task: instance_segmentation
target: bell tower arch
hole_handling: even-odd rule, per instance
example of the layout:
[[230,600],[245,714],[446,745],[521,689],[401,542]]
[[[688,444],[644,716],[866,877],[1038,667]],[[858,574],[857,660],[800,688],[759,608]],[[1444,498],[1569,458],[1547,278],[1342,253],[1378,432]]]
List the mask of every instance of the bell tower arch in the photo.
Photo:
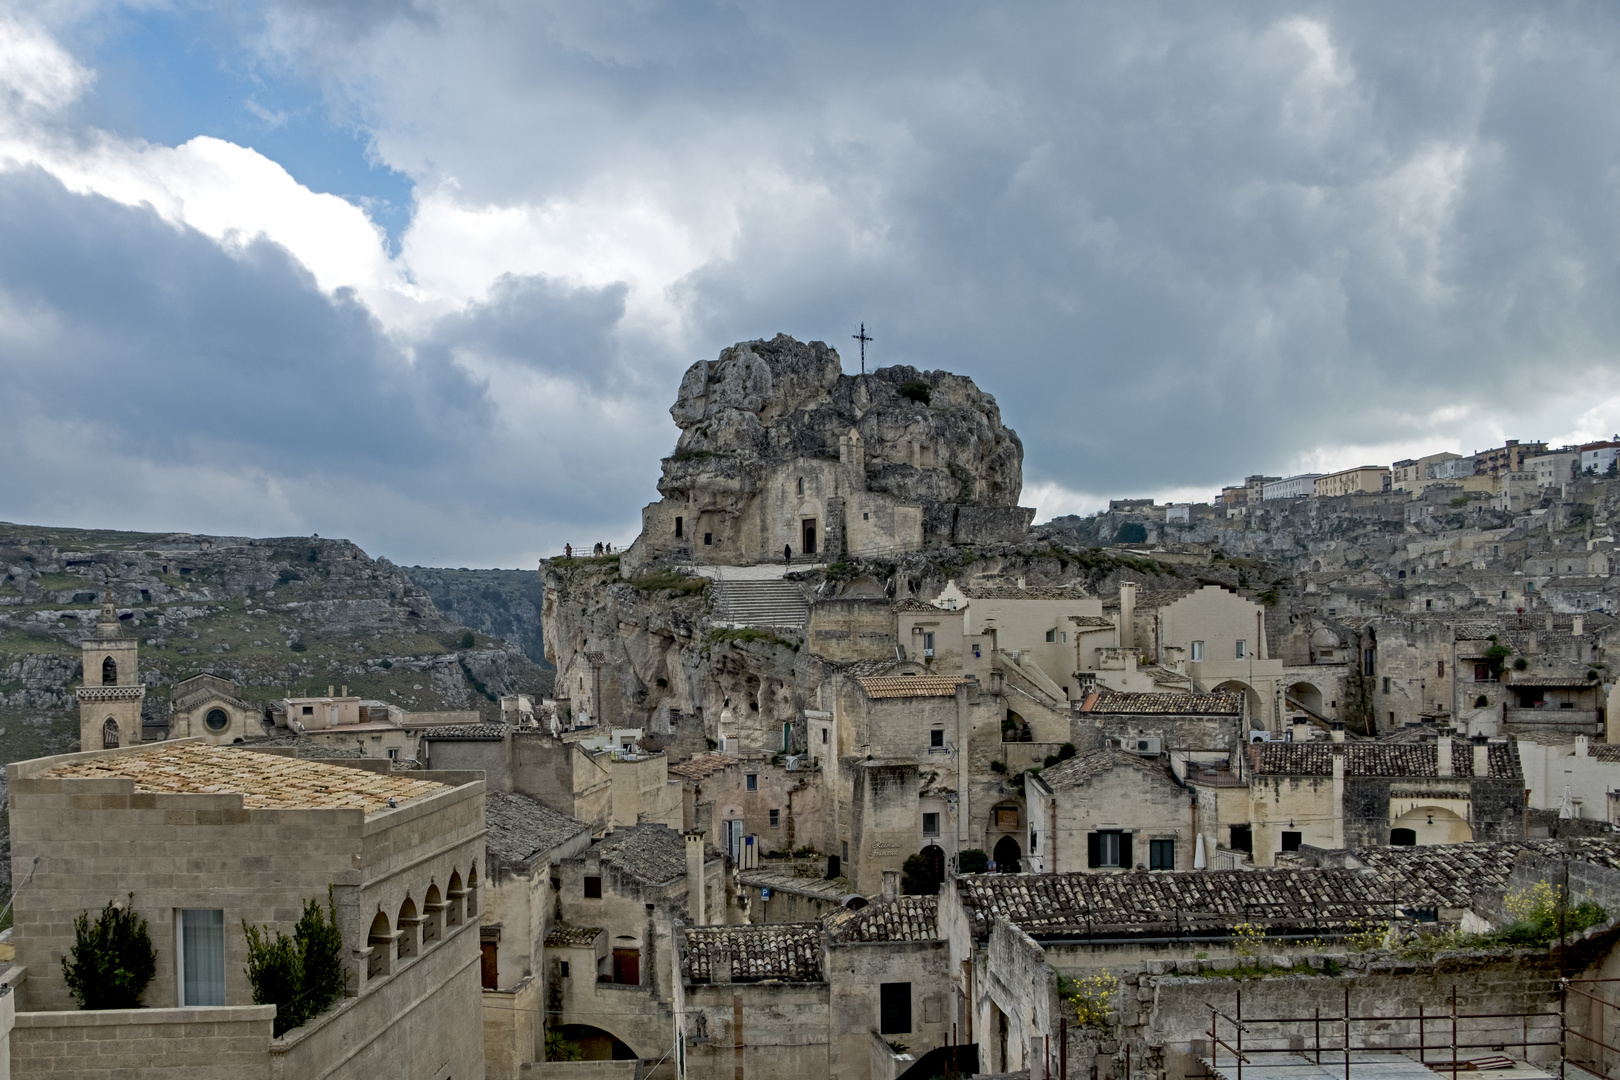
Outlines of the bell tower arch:
[[103,603],[94,629],[81,643],[84,683],[76,689],[81,715],[80,751],[138,744],[141,740],[141,707],[145,691],[139,677],[136,641],[125,637],[109,585],[103,594]]

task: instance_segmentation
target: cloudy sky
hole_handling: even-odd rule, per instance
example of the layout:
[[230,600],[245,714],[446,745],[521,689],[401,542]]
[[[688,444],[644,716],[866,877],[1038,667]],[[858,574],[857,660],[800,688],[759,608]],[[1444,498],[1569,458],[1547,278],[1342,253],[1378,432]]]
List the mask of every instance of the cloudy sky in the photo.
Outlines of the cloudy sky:
[[1620,9],[1604,4],[1149,4],[819,3],[494,0],[192,3],[0,2],[0,520],[158,530],[345,536],[405,564],[528,567],[566,542],[630,541],[676,431],[666,411],[683,368],[733,342],[782,332],[832,342],[855,369],[849,335],[865,320],[875,361],[959,370],[993,393],[1026,445],[1024,500],[1046,516],[1092,510],[1112,495],[1200,498],[1252,471],[1285,474],[1524,439],[1587,440],[1620,431]]

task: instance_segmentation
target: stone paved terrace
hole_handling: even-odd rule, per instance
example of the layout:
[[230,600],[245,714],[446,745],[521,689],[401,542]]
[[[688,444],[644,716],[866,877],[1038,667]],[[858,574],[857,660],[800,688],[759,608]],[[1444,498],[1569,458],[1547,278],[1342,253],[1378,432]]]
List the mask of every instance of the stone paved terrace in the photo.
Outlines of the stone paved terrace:
[[39,775],[41,779],[87,778],[94,779],[124,778],[133,780],[136,794],[242,794],[244,809],[361,809],[368,815],[389,809],[390,798],[399,806],[449,790],[444,783],[413,778],[407,773],[382,773],[228,747],[214,747],[184,741],[54,766]]
[[823,920],[833,940],[840,942],[928,941],[938,939],[938,896],[901,896],[890,902],[877,902],[855,911],[841,909],[826,916]]
[[821,962],[822,928],[818,923],[796,924],[684,927],[681,966],[683,978],[692,983],[712,982],[722,963],[729,962],[731,982],[752,982],[770,979],[795,982],[820,982],[823,978]]

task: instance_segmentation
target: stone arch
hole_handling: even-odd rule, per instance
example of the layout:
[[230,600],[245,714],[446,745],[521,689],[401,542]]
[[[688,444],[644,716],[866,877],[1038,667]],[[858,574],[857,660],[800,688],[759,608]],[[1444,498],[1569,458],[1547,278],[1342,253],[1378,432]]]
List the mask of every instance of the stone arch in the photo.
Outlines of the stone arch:
[[393,938],[392,927],[385,912],[378,910],[368,931],[367,945],[373,950],[368,962],[368,977],[374,977],[390,974],[393,949]]
[[1414,844],[1422,846],[1471,842],[1474,838],[1471,826],[1464,818],[1451,810],[1437,805],[1420,805],[1411,808],[1390,822],[1392,837],[1396,830],[1410,830]]
[[1019,873],[1022,869],[1022,850],[1016,838],[1009,834],[1001,837],[995,845],[992,856],[998,873]]
[[1002,724],[1002,742],[1027,742],[1032,741],[1032,733],[1028,723],[1022,715],[1012,709],[1008,709]]
[[102,727],[102,748],[118,748],[121,743],[121,734],[118,722],[114,717],[107,717]]
[[424,946],[440,939],[440,920],[444,911],[444,904],[442,894],[436,883],[431,881],[424,898],[423,917],[421,921],[422,941]]
[[1290,705],[1296,704],[1310,714],[1319,717],[1324,717],[1324,694],[1315,684],[1303,679],[1290,685],[1286,691],[1286,699]]
[[1252,727],[1254,722],[1263,715],[1261,698],[1254,688],[1241,680],[1233,679],[1221,683],[1214,688],[1217,691],[1224,691],[1242,694],[1244,700],[1247,717]]
[[849,580],[839,591],[838,599],[882,599],[887,595],[884,585],[875,578],[869,575],[860,575]]
[[465,902],[466,914],[469,919],[476,917],[479,913],[479,880],[475,862],[470,866],[466,886],[466,897]]
[[558,1026],[553,1030],[565,1040],[576,1043],[581,1047],[583,1061],[603,1060],[635,1060],[641,1056],[627,1044],[609,1031],[592,1025],[568,1024]]
[[109,655],[103,659],[101,678],[102,685],[117,685],[118,679],[118,669],[116,659]]

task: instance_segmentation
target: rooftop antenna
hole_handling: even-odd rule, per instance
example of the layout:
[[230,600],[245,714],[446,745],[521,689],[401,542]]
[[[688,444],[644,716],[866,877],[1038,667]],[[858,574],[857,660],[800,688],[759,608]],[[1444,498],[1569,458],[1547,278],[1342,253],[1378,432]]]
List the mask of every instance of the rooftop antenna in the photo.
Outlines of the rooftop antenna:
[[860,325],[860,333],[851,337],[860,342],[860,351],[861,373],[863,377],[865,374],[865,345],[875,339],[865,334],[864,321]]

